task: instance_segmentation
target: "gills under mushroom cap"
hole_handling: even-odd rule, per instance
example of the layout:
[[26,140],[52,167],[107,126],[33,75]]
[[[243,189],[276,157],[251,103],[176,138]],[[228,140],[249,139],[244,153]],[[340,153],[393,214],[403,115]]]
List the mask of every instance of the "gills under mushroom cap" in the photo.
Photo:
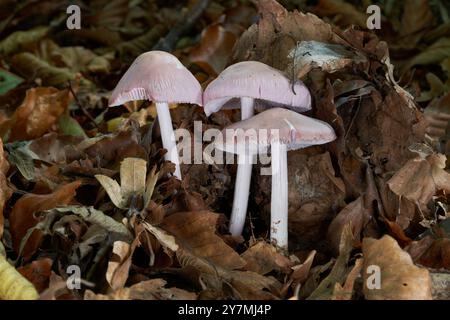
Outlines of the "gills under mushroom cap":
[[198,81],[192,74],[176,57],[169,53],[161,51],[152,51],[141,54],[137,57],[118,83],[112,94],[109,102],[109,106],[117,106],[129,101],[140,100],[149,100],[154,102],[167,103],[188,103],[202,105],[202,89]]
[[204,107],[206,116],[218,111],[222,108],[238,108],[240,104],[228,104],[233,98],[248,97],[272,102],[279,106],[286,106],[294,110],[302,112],[311,109],[311,97],[309,91],[299,79],[293,84],[287,76],[282,72],[263,63],[255,61],[244,61],[230,66],[223,71],[216,79],[209,84],[204,93]]
[[237,154],[241,154],[245,153],[249,154],[266,153],[272,143],[277,141],[287,146],[287,150],[295,150],[315,145],[325,144],[336,139],[335,133],[333,129],[328,123],[302,115],[290,110],[282,108],[272,108],[257,115],[249,119],[232,124],[223,130],[223,143],[219,140],[215,145],[216,148],[223,151]]

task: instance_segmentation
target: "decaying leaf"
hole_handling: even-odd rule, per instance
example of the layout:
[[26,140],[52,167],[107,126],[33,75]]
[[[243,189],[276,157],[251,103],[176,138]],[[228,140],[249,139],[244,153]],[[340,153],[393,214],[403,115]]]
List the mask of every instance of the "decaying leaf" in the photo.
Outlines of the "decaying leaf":
[[51,129],[52,126],[57,123],[58,119],[66,110],[70,101],[69,90],[60,90],[50,87],[36,87],[28,90],[25,98],[23,102],[16,110],[11,119],[2,129],[4,135],[7,135],[9,141],[20,140],[26,140],[40,137]]
[[251,247],[240,256],[247,262],[245,269],[251,271],[264,275],[274,270],[283,272],[288,273],[289,268],[293,265],[292,261],[277,251],[275,247],[265,242],[261,241]]
[[220,215],[206,211],[199,211],[197,212],[181,212],[173,214],[164,219],[160,227],[176,237],[177,244],[190,251],[197,256],[211,262],[216,265],[229,270],[237,269],[241,268],[245,265],[245,261],[216,234],[216,226]]
[[299,78],[303,78],[312,68],[319,68],[325,72],[332,73],[340,70],[351,65],[366,62],[366,59],[360,54],[351,51],[340,45],[323,43],[316,41],[302,41],[289,53],[288,58],[293,60],[292,65],[288,68],[294,68],[294,74]]
[[[409,254],[401,249],[397,243],[392,237],[385,235],[381,239],[377,240],[369,238],[364,238],[362,247],[364,260],[363,268],[364,292],[366,299],[371,300],[424,300],[431,299],[431,279],[428,270],[415,266]],[[374,282],[377,276],[380,280],[379,287],[375,289],[371,286],[366,285],[371,281]],[[378,274],[373,274],[373,268],[369,270],[369,266],[375,266]]]
[[[15,204],[12,210],[10,217],[11,232],[14,249],[19,254],[22,242],[29,229],[33,227],[39,222],[39,218],[35,216],[36,213],[54,208],[60,205],[65,205],[70,203],[73,199],[76,193],[76,189],[82,184],[78,181],[77,181],[61,186],[52,193],[42,195],[29,193],[20,198]],[[42,239],[42,235],[39,231],[35,231],[28,239],[22,250],[22,255],[27,259],[33,254],[40,244]]]
[[119,208],[123,209],[127,208],[131,195],[139,195],[144,196],[146,185],[147,162],[145,160],[136,158],[126,158],[121,162],[120,172],[121,184],[119,185],[116,181],[105,175],[95,175],[96,179],[100,182],[107,192],[114,204]]
[[0,300],[35,300],[39,297],[38,293],[33,285],[25,278],[8,262],[4,256],[0,255]]
[[105,214],[101,211],[91,207],[75,206],[69,206],[59,207],[53,210],[64,214],[71,213],[75,214],[79,216],[85,221],[99,226],[111,233],[115,238],[130,241],[132,237],[130,232],[124,224],[115,220],[111,217]]
[[123,288],[125,285],[129,275],[129,269],[131,265],[131,260],[134,250],[138,243],[136,239],[131,246],[128,242],[119,241],[115,241],[113,245],[112,256],[108,263],[108,268],[106,272],[106,279],[111,287],[113,291]]
[[362,268],[363,260],[359,259],[355,261],[355,264],[353,268],[348,275],[346,280],[343,286],[336,282],[333,293],[331,300],[351,300],[353,292],[354,283],[356,279],[356,278],[360,276],[360,272]]
[[341,285],[340,284],[344,282],[348,269],[347,265],[353,245],[353,237],[350,223],[344,227],[344,229],[340,241],[339,255],[330,273],[319,285],[312,293],[307,299],[310,300],[322,300],[331,299],[333,296],[333,292],[337,284]]
[[50,258],[43,258],[42,259],[36,260],[27,265],[23,267],[18,268],[17,271],[23,275],[27,279],[32,283],[38,292],[41,292],[48,288],[49,283],[49,279],[51,275],[51,270],[53,262]]
[[438,190],[443,190],[450,193],[450,174],[444,170],[446,160],[445,156],[438,154],[431,154],[424,158],[418,157],[407,162],[388,182],[389,188],[400,197],[404,197],[413,202],[417,203],[421,206],[425,206],[431,199],[435,195]]

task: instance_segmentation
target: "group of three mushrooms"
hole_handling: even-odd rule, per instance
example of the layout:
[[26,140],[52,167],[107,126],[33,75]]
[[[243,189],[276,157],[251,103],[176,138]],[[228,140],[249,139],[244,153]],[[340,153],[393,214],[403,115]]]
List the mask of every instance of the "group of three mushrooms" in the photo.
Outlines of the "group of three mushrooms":
[[[270,233],[272,242],[281,248],[287,250],[288,240],[288,184],[287,151],[330,142],[336,138],[333,129],[325,122],[296,113],[311,110],[311,98],[308,90],[299,79],[293,83],[285,74],[265,64],[254,61],[241,62],[228,67],[202,91],[201,85],[188,69],[174,56],[166,52],[158,51],[150,51],[139,56],[125,73],[112,93],[109,106],[117,106],[129,101],[140,100],[153,101],[156,105],[163,146],[167,151],[165,158],[174,163],[176,167],[174,175],[181,179],[179,159],[168,103],[185,103],[203,106],[207,116],[222,109],[241,108],[241,121],[233,124],[223,130],[226,139],[214,146],[219,150],[238,154],[238,165],[232,210],[229,227],[230,233],[235,236],[241,235],[245,224],[250,187],[253,159],[258,154],[270,152],[271,156],[272,185],[271,194],[271,224]],[[248,130],[274,132],[278,134],[257,135],[258,139],[249,141],[245,135]],[[266,110],[254,116],[255,100],[259,102],[259,106]]]

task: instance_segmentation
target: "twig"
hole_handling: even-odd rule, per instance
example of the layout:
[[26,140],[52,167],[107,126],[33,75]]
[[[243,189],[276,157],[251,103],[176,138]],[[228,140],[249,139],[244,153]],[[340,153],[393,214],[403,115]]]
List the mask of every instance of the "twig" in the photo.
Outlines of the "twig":
[[73,89],[70,81],[68,81],[68,86],[69,90],[74,98],[75,101],[85,116],[93,123],[96,128],[98,128],[98,126],[95,120],[85,108],[79,100],[76,94]]
[[179,38],[188,31],[189,31],[198,19],[200,18],[204,11],[210,4],[210,0],[198,0],[197,2],[185,16],[179,21],[177,23],[165,37],[160,39],[157,44],[153,48],[153,50],[172,51],[174,48]]

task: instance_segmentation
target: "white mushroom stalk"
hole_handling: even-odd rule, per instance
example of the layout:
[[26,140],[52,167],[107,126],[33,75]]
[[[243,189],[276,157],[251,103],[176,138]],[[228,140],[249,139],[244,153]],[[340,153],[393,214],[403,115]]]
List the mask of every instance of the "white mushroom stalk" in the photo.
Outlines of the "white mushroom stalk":
[[271,211],[270,234],[272,242],[277,246],[284,250],[287,250],[288,244],[288,178],[287,155],[287,146],[284,144],[277,141],[271,144],[271,164],[272,176],[271,199]]
[[[204,93],[204,109],[207,116],[224,108],[236,108],[240,105],[232,103],[232,98],[240,98],[241,120],[251,119],[254,115],[254,106],[255,98],[291,108],[301,112],[311,109],[311,97],[308,90],[301,81],[292,82],[284,73],[263,63],[255,61],[245,61],[229,66],[214,81],[209,84]],[[238,164],[233,203],[229,229],[231,234],[235,236],[241,235],[244,227],[248,204],[251,178],[253,157],[238,152]],[[270,104],[265,103],[265,107],[269,108]]]
[[[253,157],[252,155],[241,154],[243,155],[238,155],[238,165],[235,186],[232,210],[230,219],[229,230],[233,236],[237,236],[241,235],[245,224],[250,188]],[[254,114],[254,99],[247,97],[241,97],[241,119],[244,120],[251,118]]]
[[[270,231],[271,241],[278,247],[285,251],[288,251],[288,171],[287,152],[308,147],[314,145],[324,144],[334,140],[336,136],[331,126],[322,121],[305,116],[283,108],[274,108],[263,112],[251,118],[235,123],[224,129],[225,142],[221,144],[217,144],[216,148],[227,152],[231,152],[248,157],[252,154],[263,153],[267,152],[270,146],[272,160],[271,167],[272,176],[271,199],[271,216]],[[236,186],[239,186],[239,191],[235,191],[235,200],[237,205],[246,204],[247,200],[243,195],[249,186],[249,178],[240,178],[242,173],[238,172],[238,178],[243,179],[246,183],[237,182]],[[262,130],[271,134],[265,135],[258,135],[247,144],[246,139],[247,135],[250,130],[258,132]],[[232,226],[234,230],[238,231],[237,226],[246,217],[241,215]]]
[[171,117],[168,104],[166,103],[156,103],[156,106],[161,135],[162,143],[163,147],[168,151],[165,155],[165,159],[175,164],[175,169],[174,176],[181,179],[181,173],[179,157],[176,142],[174,131],[172,125]]

